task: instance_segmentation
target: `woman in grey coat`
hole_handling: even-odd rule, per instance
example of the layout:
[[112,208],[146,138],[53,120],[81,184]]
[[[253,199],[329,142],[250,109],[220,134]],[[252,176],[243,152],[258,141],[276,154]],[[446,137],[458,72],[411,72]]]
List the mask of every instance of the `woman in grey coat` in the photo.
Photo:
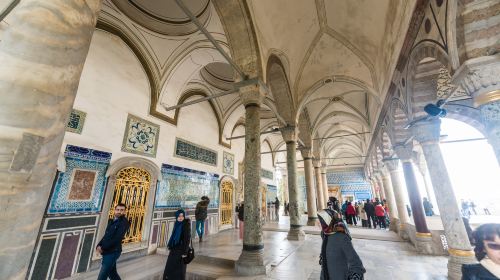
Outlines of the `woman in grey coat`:
[[330,209],[326,209],[319,212],[318,215],[322,229],[322,235],[323,240],[321,250],[320,263],[322,267],[321,274],[321,280],[330,280],[363,279],[363,275],[366,271],[363,266],[362,262],[352,245],[351,238],[347,227],[343,222],[339,213]]

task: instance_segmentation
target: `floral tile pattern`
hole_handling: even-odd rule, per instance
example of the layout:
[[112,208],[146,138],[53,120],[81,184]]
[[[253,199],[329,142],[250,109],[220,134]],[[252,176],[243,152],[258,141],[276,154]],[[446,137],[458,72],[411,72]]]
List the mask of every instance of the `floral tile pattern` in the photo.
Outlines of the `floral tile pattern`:
[[370,184],[364,179],[364,171],[360,168],[353,169],[337,170],[334,172],[327,172],[327,179],[328,185],[340,186],[342,195],[350,195],[355,197],[355,199],[366,199],[372,197],[371,188]]
[[158,183],[156,195],[155,206],[157,208],[175,209],[182,208],[195,208],[196,204],[203,195],[209,196],[210,200],[209,208],[218,208],[219,204],[219,175],[177,166],[163,164],[161,170],[163,180]]
[[111,158],[111,153],[103,152],[86,148],[69,145],[67,145],[65,153],[66,164],[66,168],[65,172],[59,172],[57,175],[53,193],[47,210],[48,214],[90,212],[99,212],[102,202],[106,181],[105,175]]
[[223,173],[231,175],[234,175],[234,155],[225,151],[223,153]]
[[262,168],[261,169],[261,177],[264,178],[272,180],[274,179],[273,172],[273,171]]
[[80,134],[82,133],[83,128],[86,116],[85,112],[79,110],[73,109],[70,114],[70,116],[66,127],[66,131],[75,133]]
[[127,121],[122,147],[122,151],[151,157],[156,157],[157,148],[160,130],[160,126],[155,124],[136,116],[129,114],[127,120]]
[[180,138],[176,138],[175,151],[174,156],[203,163],[208,164],[213,166],[217,166],[217,151],[212,150],[201,146]]

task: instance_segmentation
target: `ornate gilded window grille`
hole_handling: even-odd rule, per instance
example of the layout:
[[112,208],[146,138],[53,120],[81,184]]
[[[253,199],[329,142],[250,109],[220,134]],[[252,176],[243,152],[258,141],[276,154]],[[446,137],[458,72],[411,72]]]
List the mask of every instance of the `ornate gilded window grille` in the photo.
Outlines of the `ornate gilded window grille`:
[[125,203],[127,207],[126,214],[125,214],[130,224],[129,230],[126,234],[123,243],[140,242],[142,238],[142,235],[146,210],[146,200],[150,185],[151,180],[150,175],[146,170],[140,168],[128,167],[119,171],[117,175],[115,189],[113,197],[113,202],[109,214],[109,219],[113,219],[115,206],[119,203]]
[[223,225],[231,225],[232,223],[233,209],[233,189],[234,191],[233,183],[229,181],[224,181],[221,186],[221,202],[220,206],[221,210],[220,224]]

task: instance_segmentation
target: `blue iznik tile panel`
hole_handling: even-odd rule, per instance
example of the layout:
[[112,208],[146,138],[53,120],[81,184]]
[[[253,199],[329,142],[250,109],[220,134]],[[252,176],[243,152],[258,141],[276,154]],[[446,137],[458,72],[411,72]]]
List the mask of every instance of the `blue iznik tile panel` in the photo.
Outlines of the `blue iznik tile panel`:
[[219,204],[219,176],[220,175],[167,164],[163,164],[161,170],[163,180],[158,183],[156,195],[155,208],[162,208],[172,209],[185,208],[193,208],[203,195],[209,196],[210,200],[209,208],[218,208]]
[[327,181],[329,186],[341,186],[341,193],[344,195],[355,195],[356,199],[366,199],[371,197],[371,187],[369,183],[365,180],[363,170],[362,168],[357,168],[353,169],[337,170],[327,172]]
[[[276,197],[278,196],[277,187],[277,186],[268,184],[267,186],[266,199],[268,203],[270,202],[274,202]],[[283,202],[280,201],[281,205]]]
[[273,171],[262,168],[261,169],[261,177],[264,178],[272,180],[274,179],[273,172]]
[[151,157],[155,157],[156,155],[160,130],[160,126],[136,116],[129,114],[127,120],[126,127],[122,144],[122,151],[141,155]]
[[207,164],[214,166],[217,166],[217,152],[213,150],[209,149],[179,138],[176,138],[175,148],[174,155],[178,157],[199,162]]
[[82,133],[84,122],[85,122],[86,114],[85,112],[79,110],[73,109],[70,114],[70,116],[66,127],[66,131],[75,133],[80,134]]
[[69,213],[92,212],[99,212],[104,194],[106,179],[105,175],[111,158],[111,153],[75,146],[67,145],[65,152],[66,170],[57,174],[54,190],[52,194],[47,212],[48,214]]

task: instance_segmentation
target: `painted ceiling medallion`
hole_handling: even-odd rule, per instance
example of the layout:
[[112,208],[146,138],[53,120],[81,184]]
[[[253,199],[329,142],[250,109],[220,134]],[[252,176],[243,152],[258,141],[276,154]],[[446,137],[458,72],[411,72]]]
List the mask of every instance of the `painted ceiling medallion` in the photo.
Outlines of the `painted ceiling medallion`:
[[[180,8],[174,0],[164,0],[160,1],[144,0],[111,0],[126,16],[144,27],[161,34],[178,36],[191,34],[197,31],[197,27],[191,22],[189,18]],[[198,19],[204,26],[210,16],[209,0],[183,0],[183,2],[188,8]]]

